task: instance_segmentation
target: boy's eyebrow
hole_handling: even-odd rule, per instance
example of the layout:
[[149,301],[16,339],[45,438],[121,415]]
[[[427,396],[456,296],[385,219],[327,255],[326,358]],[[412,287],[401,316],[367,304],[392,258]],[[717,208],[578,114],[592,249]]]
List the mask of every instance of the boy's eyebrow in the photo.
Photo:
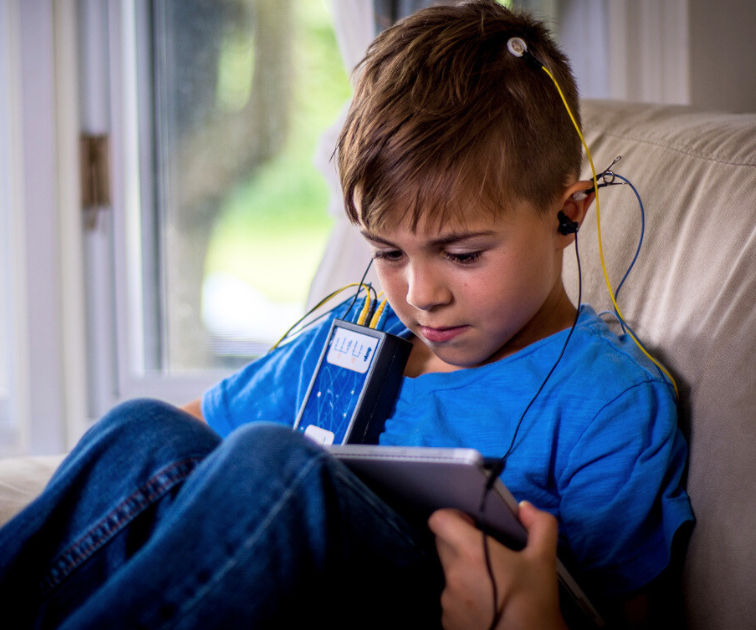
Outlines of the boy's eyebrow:
[[[441,247],[455,243],[460,241],[483,236],[490,236],[496,233],[491,230],[483,230],[474,232],[454,232],[435,239],[431,239],[428,244],[431,246]],[[361,234],[367,239],[374,242],[389,246],[396,247],[395,244],[381,237],[366,230],[361,230]]]

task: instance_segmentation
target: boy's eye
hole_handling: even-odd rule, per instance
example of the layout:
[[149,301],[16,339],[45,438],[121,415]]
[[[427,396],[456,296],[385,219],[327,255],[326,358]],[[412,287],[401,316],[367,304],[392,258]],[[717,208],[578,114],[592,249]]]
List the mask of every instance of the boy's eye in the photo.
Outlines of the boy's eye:
[[446,258],[452,261],[459,264],[470,264],[478,260],[482,254],[479,250],[474,252],[468,252],[460,253],[446,252],[445,254]]
[[374,260],[378,260],[395,261],[400,259],[403,253],[399,250],[373,250],[373,256]]

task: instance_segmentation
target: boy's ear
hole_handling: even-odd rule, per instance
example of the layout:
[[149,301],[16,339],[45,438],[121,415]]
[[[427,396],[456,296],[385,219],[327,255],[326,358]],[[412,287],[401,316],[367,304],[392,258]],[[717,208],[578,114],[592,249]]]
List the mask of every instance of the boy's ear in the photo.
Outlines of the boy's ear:
[[[595,192],[590,181],[585,180],[578,181],[567,187],[562,194],[560,211],[564,213],[569,220],[581,225],[592,202],[595,196]],[[565,245],[574,240],[570,238]]]

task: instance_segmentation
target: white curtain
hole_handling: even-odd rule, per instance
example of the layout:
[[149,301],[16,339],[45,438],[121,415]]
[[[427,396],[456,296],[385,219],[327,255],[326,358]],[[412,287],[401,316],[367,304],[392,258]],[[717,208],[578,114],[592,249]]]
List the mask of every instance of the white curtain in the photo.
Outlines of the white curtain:
[[[341,190],[335,163],[332,157],[338,136],[346,116],[349,103],[346,103],[337,122],[321,136],[315,159],[315,164],[327,181],[330,191],[329,212],[335,217],[335,223],[327,244],[325,252],[311,285],[308,300],[308,309],[334,289],[359,280],[370,259],[369,249],[356,229],[345,217]],[[375,21],[372,0],[330,0],[330,4],[339,48],[346,71],[350,74],[363,57],[369,44],[375,36]],[[376,285],[376,279],[371,273],[370,280]]]

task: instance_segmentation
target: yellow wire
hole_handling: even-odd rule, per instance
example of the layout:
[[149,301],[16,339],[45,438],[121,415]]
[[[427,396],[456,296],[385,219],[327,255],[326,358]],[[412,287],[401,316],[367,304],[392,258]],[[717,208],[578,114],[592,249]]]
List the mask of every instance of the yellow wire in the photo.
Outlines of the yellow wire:
[[370,311],[372,305],[372,301],[370,297],[370,292],[368,291],[365,299],[365,303],[356,323],[359,325],[364,325],[366,319]]
[[362,287],[367,288],[369,298],[370,285],[362,283],[350,283],[332,292],[315,305],[304,315],[291,326],[267,352],[271,352],[277,348],[288,336],[294,328],[298,325],[307,317],[330,300],[345,290],[352,287],[359,286],[361,291]]
[[[601,265],[606,285],[608,289],[611,300],[619,319],[624,323],[624,318],[615,299],[606,267],[603,252],[601,233],[599,200],[597,176],[591,154],[587,144],[562,91],[558,83],[552,73],[543,64],[541,67],[551,79],[557,90],[585,149],[591,168],[594,186],[595,196],[598,242]],[[640,342],[631,331],[627,329],[628,333],[641,351],[668,377],[672,384],[677,398],[679,398],[678,388],[675,380],[665,367],[647,352]]]
[[[377,307],[370,321],[367,326],[374,329],[376,328],[381,315],[385,309],[387,303],[387,299],[384,299],[381,304]],[[382,290],[376,294],[375,301],[378,301],[385,292]]]
[[[376,328],[378,323],[387,303],[387,299],[384,299],[379,306],[370,321],[369,328]],[[380,295],[384,292],[382,292],[378,295]]]

